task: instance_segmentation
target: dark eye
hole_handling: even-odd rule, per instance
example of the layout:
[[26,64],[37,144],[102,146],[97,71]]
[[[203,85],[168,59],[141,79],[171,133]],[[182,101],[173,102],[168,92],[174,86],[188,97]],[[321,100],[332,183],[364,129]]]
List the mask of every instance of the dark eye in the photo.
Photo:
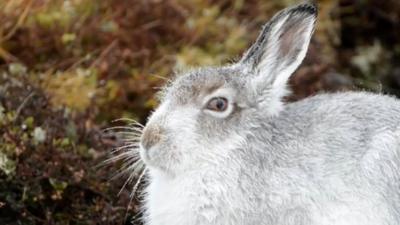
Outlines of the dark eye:
[[226,98],[220,97],[217,97],[213,98],[208,102],[206,107],[207,109],[219,112],[221,112],[225,111],[228,107],[228,100]]

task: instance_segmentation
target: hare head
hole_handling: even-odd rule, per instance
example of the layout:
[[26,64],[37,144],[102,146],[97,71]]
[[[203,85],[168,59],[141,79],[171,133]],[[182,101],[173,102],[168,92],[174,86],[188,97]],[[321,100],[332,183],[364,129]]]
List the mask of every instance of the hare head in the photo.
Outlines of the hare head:
[[282,98],[288,93],[286,83],[290,76],[299,66],[306,54],[314,28],[317,14],[316,6],[309,4],[303,4],[283,10],[276,15],[265,25],[256,41],[237,63],[220,67],[210,67],[193,70],[179,76],[165,88],[161,96],[161,101],[159,106],[149,118],[142,135],[140,155],[150,170],[157,171],[173,176],[189,171],[220,164],[223,160],[230,159],[234,164],[235,158],[233,149],[246,144],[245,139],[250,133],[251,128],[259,125],[260,120],[273,117],[279,114],[283,107]]

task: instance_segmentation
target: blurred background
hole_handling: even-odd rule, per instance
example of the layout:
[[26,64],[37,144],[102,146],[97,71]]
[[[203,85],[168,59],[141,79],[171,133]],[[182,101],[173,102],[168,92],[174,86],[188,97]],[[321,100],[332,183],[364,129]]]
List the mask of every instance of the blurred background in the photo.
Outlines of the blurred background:
[[[140,194],[130,202],[130,192],[133,184],[123,187],[126,178],[110,179],[120,166],[119,162],[106,166],[98,167],[114,146],[118,146],[118,139],[103,136],[102,129],[115,125],[112,121],[121,117],[135,119],[144,124],[148,114],[158,104],[153,97],[157,90],[174,72],[200,65],[218,65],[231,62],[238,58],[257,36],[261,26],[278,10],[299,2],[293,0],[103,0],[0,0],[0,224],[140,224]],[[400,96],[400,0],[319,0],[320,13],[316,31],[306,59],[291,81],[293,93],[286,101],[295,101],[318,92],[349,90],[366,90]]]

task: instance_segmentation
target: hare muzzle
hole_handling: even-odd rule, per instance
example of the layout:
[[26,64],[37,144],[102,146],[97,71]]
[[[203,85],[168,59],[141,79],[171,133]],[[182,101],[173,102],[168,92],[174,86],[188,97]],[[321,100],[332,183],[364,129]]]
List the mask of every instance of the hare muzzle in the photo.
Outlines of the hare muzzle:
[[143,132],[143,134],[141,138],[141,144],[144,149],[144,150],[148,151],[149,150],[160,142],[162,138],[163,130],[160,126],[151,124],[150,124],[146,126]]

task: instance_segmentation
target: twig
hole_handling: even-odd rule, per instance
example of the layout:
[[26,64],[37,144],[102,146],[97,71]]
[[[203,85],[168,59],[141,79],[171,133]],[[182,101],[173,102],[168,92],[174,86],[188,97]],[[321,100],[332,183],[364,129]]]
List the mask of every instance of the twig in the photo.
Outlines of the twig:
[[115,40],[113,41],[104,49],[96,60],[91,64],[89,68],[93,68],[95,66],[104,59],[111,50],[115,47],[118,42],[119,41]]
[[3,48],[1,46],[1,42],[0,45],[0,58],[2,58],[7,62],[16,62],[21,61]]
[[26,7],[19,17],[16,24],[15,25],[11,30],[10,32],[0,39],[0,43],[5,41],[12,37],[18,29],[22,24],[26,18],[31,8],[33,1],[34,0],[29,0]]
[[16,114],[14,120],[15,121],[16,121],[20,114],[22,110],[28,102],[35,94],[34,92],[31,92],[23,101],[18,108],[17,107]]

